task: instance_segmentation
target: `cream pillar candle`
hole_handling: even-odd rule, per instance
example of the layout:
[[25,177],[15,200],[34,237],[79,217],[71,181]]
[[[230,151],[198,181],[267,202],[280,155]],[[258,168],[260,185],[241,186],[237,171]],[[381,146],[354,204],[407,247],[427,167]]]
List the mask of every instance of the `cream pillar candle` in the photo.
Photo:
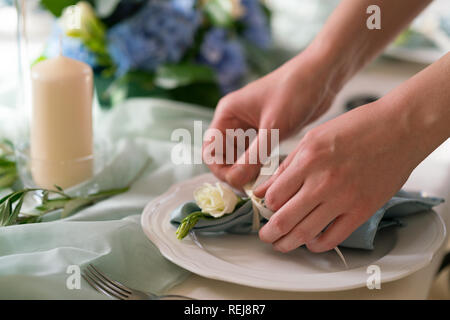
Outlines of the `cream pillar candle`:
[[54,189],[55,184],[66,189],[90,178],[93,173],[93,139],[92,116],[93,82],[93,73],[91,68],[85,63],[63,56],[45,60],[33,66],[31,71],[32,85],[32,112],[31,135],[31,170],[33,179],[36,185],[43,188]]

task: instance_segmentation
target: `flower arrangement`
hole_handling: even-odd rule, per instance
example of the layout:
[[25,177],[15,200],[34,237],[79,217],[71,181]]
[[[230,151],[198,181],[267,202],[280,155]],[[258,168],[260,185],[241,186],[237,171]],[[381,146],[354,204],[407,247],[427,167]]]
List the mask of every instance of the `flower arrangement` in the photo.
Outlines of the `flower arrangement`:
[[[261,73],[267,72],[267,60],[263,63],[261,57],[268,53],[271,46],[271,38],[269,24],[269,11],[260,0],[102,0],[76,1],[41,0],[41,4],[58,18],[46,49],[40,60],[59,55],[60,38],[62,37],[62,51],[63,55],[80,60],[92,66],[96,75],[96,87],[102,106],[110,106],[126,97],[135,96],[152,96],[166,98],[209,106],[215,106],[221,96],[240,87],[250,72]],[[73,26],[74,15],[78,15],[78,25]]]

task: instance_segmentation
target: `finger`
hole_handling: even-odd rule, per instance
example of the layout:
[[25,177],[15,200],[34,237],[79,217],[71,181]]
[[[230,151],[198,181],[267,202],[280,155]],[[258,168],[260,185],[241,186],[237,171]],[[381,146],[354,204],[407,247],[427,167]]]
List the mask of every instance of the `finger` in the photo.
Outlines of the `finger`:
[[236,163],[232,165],[226,176],[226,181],[233,186],[239,188],[249,182],[253,180],[258,176],[261,165],[257,158],[256,163],[250,163],[248,160],[251,154],[255,154],[257,152],[258,136],[252,142],[245,152],[241,156]]
[[262,164],[269,158],[272,148],[271,133],[270,129],[265,129],[263,128],[258,130],[258,133],[256,137],[250,144],[250,145],[231,168],[228,172],[226,178],[227,182],[236,187],[241,187],[247,183],[256,179],[259,174]]
[[313,252],[323,252],[331,250],[336,247],[351,235],[353,231],[357,229],[364,221],[356,222],[354,218],[348,214],[343,214],[338,216],[328,228],[318,237],[306,243],[308,249]]
[[313,240],[338,216],[330,205],[326,204],[321,204],[310,213],[287,234],[276,241],[273,245],[275,250],[283,252],[288,252],[297,248]]
[[265,193],[265,205],[270,209],[275,212],[277,211],[296,194],[297,194],[303,184],[304,180],[303,168],[298,167],[293,163],[299,163],[296,161],[291,161],[291,165],[288,166],[274,181],[269,188]]
[[226,164],[223,153],[223,135],[219,129],[213,128],[209,128],[206,132],[204,138],[204,142],[202,148],[202,156],[204,163],[208,166],[215,176],[224,181],[225,181],[226,175],[231,166]]
[[255,195],[260,198],[264,198],[264,197],[266,193],[269,188],[273,183],[286,169],[289,165],[293,156],[294,156],[292,152],[283,162],[281,162],[279,166],[271,177],[267,180],[255,188],[254,193]]
[[288,233],[302,220],[321,203],[319,198],[314,195],[311,187],[305,184],[296,195],[295,195],[279,210],[271,217],[269,221],[259,232],[259,236],[262,241],[268,243],[272,243]]
[[254,193],[257,197],[262,198],[264,197],[266,193],[269,188],[273,183],[289,166],[294,158],[296,154],[296,149],[289,154],[285,160],[281,162],[279,166],[273,175],[266,181],[257,187],[254,191]]
[[222,180],[226,180],[226,174],[232,166],[226,161],[226,153],[228,140],[227,139],[226,130],[239,128],[245,130],[250,129],[250,125],[235,115],[233,106],[236,102],[235,101],[234,95],[227,95],[220,101],[214,114],[214,117],[209,128],[205,133],[202,149],[202,156],[204,161],[215,175]]

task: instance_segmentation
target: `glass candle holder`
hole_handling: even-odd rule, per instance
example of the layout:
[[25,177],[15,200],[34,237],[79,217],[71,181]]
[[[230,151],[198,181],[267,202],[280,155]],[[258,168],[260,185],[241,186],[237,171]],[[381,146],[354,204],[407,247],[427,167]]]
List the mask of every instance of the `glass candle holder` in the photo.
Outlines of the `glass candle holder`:
[[71,189],[92,179],[102,166],[103,160],[94,140],[93,111],[94,94],[93,73],[92,68],[84,62],[65,56],[63,51],[64,31],[53,16],[39,6],[40,0],[15,0],[17,15],[17,36],[19,63],[19,87],[17,100],[18,130],[14,143],[16,151],[18,169],[23,183],[25,187],[51,189],[60,188]]

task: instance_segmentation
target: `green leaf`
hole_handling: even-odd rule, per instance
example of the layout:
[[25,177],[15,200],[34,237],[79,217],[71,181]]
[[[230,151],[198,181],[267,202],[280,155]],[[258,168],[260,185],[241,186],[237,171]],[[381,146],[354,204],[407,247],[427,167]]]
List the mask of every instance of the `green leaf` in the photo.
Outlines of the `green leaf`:
[[67,217],[85,207],[91,204],[92,204],[92,200],[88,198],[76,198],[69,200],[65,205],[62,213],[61,214],[61,218],[63,218]]
[[0,175],[0,189],[4,188],[8,188],[12,186],[16,181],[18,177],[18,176],[15,169],[14,170],[10,172],[12,173],[4,174]]
[[189,85],[195,83],[212,83],[216,82],[216,78],[214,72],[210,67],[202,65],[186,63],[181,64],[163,65],[157,68],[154,81],[156,85],[162,88],[167,89],[173,89],[178,87],[183,86]]
[[17,167],[15,162],[11,156],[6,155],[4,156],[0,156],[0,169],[9,169]]
[[[6,226],[10,225],[15,224],[17,218],[20,212],[23,203],[24,197],[28,191],[23,189],[22,191],[14,192],[0,200],[1,205],[0,206],[0,226]],[[13,207],[15,202],[18,202],[14,209]]]
[[100,103],[103,108],[107,109],[131,97],[151,97],[175,100],[214,108],[221,97],[221,93],[216,80],[215,74],[209,67],[195,64],[184,63],[179,65],[167,65],[160,67],[156,73],[152,73],[144,71],[131,71],[120,78],[106,77],[99,75],[95,75],[95,84]]
[[27,192],[22,192],[24,193],[21,193],[17,204],[16,204],[14,209],[12,215],[10,215],[8,222],[9,225],[14,224],[17,222],[17,219],[20,213],[20,211],[22,207],[26,193]]
[[43,212],[49,212],[60,209],[64,208],[67,202],[71,200],[69,197],[69,199],[63,198],[55,198],[57,199],[52,199],[45,201],[39,206],[36,207],[36,210]]
[[54,16],[59,17],[60,17],[64,9],[69,6],[74,5],[80,0],[41,0],[41,5],[51,12]]
[[208,0],[205,4],[203,8],[207,17],[208,17],[212,25],[222,27],[228,28],[233,26],[234,20],[232,14],[232,6],[231,1],[227,0]]
[[168,91],[170,95],[171,99],[184,102],[195,104],[211,108],[215,108],[220,99],[222,95],[218,86],[216,83],[195,83],[193,84],[179,87]]
[[113,189],[101,191],[90,195],[87,197],[94,203],[113,196],[126,192],[129,190],[129,187],[125,187],[123,188],[117,189]]
[[4,188],[8,188],[12,186],[16,182],[18,175],[16,164],[14,158],[14,148],[11,142],[7,141],[8,140],[0,141],[0,189]]
[[12,153],[14,149],[14,145],[13,145],[12,141],[11,141],[7,139],[1,139],[0,142],[0,148],[1,150],[5,150],[8,153]]
[[7,225],[7,222],[11,213],[11,211],[8,199],[5,200],[0,206],[0,213],[1,211],[0,220],[0,226],[4,226]]
[[47,57],[43,54],[42,54],[31,63],[31,67],[32,67],[36,64],[47,59]]
[[96,88],[102,108],[109,108],[117,104],[130,97],[146,97],[171,98],[167,91],[154,85],[154,74],[143,71],[131,71],[121,77],[116,79],[110,77],[96,76],[96,80],[95,82]]
[[[127,187],[116,189],[105,190],[89,194],[84,197],[71,197],[65,193],[61,187],[55,185],[55,190],[41,189],[36,188],[30,189],[25,189],[12,192],[0,199],[0,226],[7,226],[16,224],[33,223],[40,222],[45,214],[62,209],[61,217],[66,217],[80,210],[85,207],[96,203],[111,197],[128,191],[131,184],[147,169],[147,164],[139,172],[130,183]],[[38,191],[42,193],[42,203],[34,209],[39,213],[20,213],[26,195],[30,192],[36,192]],[[17,174],[14,161],[12,166],[4,157],[0,157],[4,166],[0,166],[0,187],[2,184],[3,178],[12,176]],[[50,198],[50,194],[56,195],[56,198]],[[3,147],[0,151],[5,151]]]
[[177,238],[181,240],[187,236],[190,231],[194,228],[198,221],[202,218],[206,218],[208,215],[203,213],[200,211],[195,211],[190,214],[183,219],[178,227],[176,232]]
[[42,218],[40,215],[36,215],[30,214],[28,215],[23,215],[18,217],[16,223],[19,224],[25,224],[36,223],[41,222]]

